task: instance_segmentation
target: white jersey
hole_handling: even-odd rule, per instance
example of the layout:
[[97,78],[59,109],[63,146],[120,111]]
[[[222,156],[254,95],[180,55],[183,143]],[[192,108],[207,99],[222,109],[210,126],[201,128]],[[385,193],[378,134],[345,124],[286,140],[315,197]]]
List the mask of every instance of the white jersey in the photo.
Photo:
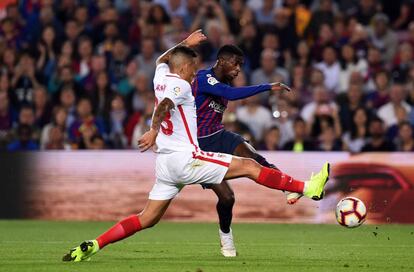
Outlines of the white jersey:
[[169,68],[167,64],[159,64],[156,69],[155,75],[153,81],[156,100],[156,106],[165,98],[169,98],[174,104],[174,108],[170,110],[163,122],[156,140],[156,153],[170,153],[180,151],[193,151],[198,144],[197,137],[197,121],[195,99],[192,94],[191,85],[186,81],[180,78],[178,75],[170,73]]

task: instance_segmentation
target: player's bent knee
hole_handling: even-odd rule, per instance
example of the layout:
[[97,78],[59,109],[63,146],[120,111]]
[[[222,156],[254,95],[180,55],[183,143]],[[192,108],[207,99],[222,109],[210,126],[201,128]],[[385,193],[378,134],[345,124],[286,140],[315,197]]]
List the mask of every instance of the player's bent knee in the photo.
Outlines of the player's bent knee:
[[247,171],[249,177],[254,176],[259,169],[259,172],[261,167],[254,159],[248,158],[244,158],[242,159],[243,163],[242,167]]

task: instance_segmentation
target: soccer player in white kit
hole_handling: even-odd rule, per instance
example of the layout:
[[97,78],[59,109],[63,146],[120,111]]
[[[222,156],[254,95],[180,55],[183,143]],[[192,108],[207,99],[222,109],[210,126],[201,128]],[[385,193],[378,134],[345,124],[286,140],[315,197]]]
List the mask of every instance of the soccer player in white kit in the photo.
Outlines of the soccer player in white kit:
[[[110,243],[116,242],[132,235],[137,232],[155,225],[162,217],[172,200],[179,192],[183,186],[193,184],[216,184],[222,181],[242,177],[247,177],[264,186],[274,189],[300,193],[307,197],[316,200],[323,198],[325,185],[329,177],[329,164],[325,163],[320,172],[316,175],[312,175],[309,181],[305,183],[275,169],[264,167],[252,159],[238,157],[226,154],[208,152],[204,152],[198,147],[197,136],[196,110],[190,84],[196,72],[197,67],[195,51],[183,45],[179,45],[165,52],[159,59],[161,63],[157,65],[156,74],[154,79],[156,96],[156,107],[152,121],[151,129],[143,135],[139,141],[139,146],[143,152],[154,146],[157,153],[156,166],[156,180],[144,210],[139,214],[132,215],[122,220],[94,240],[83,241],[79,246],[72,249],[63,257],[63,261],[72,261],[76,262],[86,260]],[[206,38],[199,30],[186,39],[186,45],[195,45]]]

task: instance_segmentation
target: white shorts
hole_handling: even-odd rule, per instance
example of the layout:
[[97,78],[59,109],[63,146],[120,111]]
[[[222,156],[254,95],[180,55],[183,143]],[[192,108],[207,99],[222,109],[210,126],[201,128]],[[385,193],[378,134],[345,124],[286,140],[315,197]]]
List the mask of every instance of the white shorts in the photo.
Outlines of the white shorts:
[[154,200],[166,200],[173,199],[185,185],[196,184],[220,184],[228,170],[228,168],[232,159],[232,155],[218,153],[198,151],[193,152],[189,151],[185,151],[181,152],[175,152],[167,154],[158,154],[156,161],[156,181],[149,195],[149,199]]

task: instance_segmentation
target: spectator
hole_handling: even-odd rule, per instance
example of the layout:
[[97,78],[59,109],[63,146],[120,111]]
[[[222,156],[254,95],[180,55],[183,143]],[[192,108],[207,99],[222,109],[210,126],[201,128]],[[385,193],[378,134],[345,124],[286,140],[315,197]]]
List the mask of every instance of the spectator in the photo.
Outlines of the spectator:
[[[385,14],[379,13],[373,17],[373,26],[368,29],[368,34],[370,42],[377,48],[381,50],[383,54],[383,58],[387,63],[391,62],[395,54],[397,47],[398,43],[398,39],[394,31],[389,28],[389,18]],[[364,0],[367,1],[373,1],[371,0]]]
[[294,24],[291,24],[290,19],[290,10],[283,8],[276,8],[274,11],[274,17],[273,24],[269,26],[264,27],[264,31],[274,33],[279,37],[284,37],[280,41],[280,50],[283,51],[288,50],[286,49],[292,50],[297,47],[298,37]]
[[[392,25],[394,29],[401,30],[406,30],[410,22],[413,18],[413,12],[412,1],[408,0],[402,0],[404,1],[400,1],[400,6],[394,4],[396,3],[391,3],[387,2],[390,6],[395,8],[395,9],[399,8],[399,12],[398,17],[389,15],[391,18]],[[386,12],[390,10],[389,6],[385,5],[384,7],[384,11],[386,11]]]
[[84,79],[90,72],[91,68],[91,60],[93,52],[93,48],[92,41],[87,37],[83,37],[79,39],[78,44],[78,57],[75,62],[74,65],[74,70],[76,74],[77,79],[80,80]]
[[349,45],[344,45],[341,50],[341,68],[339,76],[339,92],[345,92],[349,87],[351,76],[352,73],[356,72],[360,74],[364,79],[367,75],[368,65],[364,59],[358,59],[357,55],[356,55],[353,47]]
[[105,131],[102,121],[96,118],[95,117],[92,112],[92,106],[90,100],[87,98],[81,98],[77,104],[77,119],[73,123],[70,128],[69,133],[69,137],[73,143],[77,143],[81,146],[85,145],[85,141],[91,140],[91,137],[95,135],[103,135]]
[[[146,38],[142,40],[141,47],[141,52],[136,58],[139,69],[139,71],[144,73],[146,74],[148,78],[153,78],[154,73],[155,69],[155,62],[158,56],[158,53],[156,53],[155,48],[155,44],[154,40],[149,38]],[[153,86],[152,85],[149,81],[149,87]]]
[[355,111],[356,110],[361,107],[364,107],[364,100],[361,85],[357,84],[352,84],[347,91],[346,96],[342,95],[337,97],[337,101],[339,106],[339,114],[342,128],[346,131],[348,131],[352,122],[352,117]]
[[290,151],[298,152],[309,151],[313,151],[315,148],[314,144],[310,141],[308,139],[307,130],[305,121],[301,118],[299,117],[295,119],[293,127],[294,127],[294,138],[283,146],[283,150]]
[[148,84],[149,79],[147,77],[144,73],[139,73],[135,76],[134,81],[134,91],[129,94],[127,99],[126,100],[128,104],[127,108],[128,106],[129,111],[134,112],[144,112],[145,108],[148,106],[144,103],[146,103],[146,99],[147,95],[153,91],[148,88],[149,82]]
[[274,5],[274,1],[272,0],[264,0],[262,5],[259,9],[255,10],[255,16],[259,25],[270,25],[273,23]]
[[254,85],[263,84],[271,82],[272,77],[274,77],[277,73],[283,77],[283,82],[288,82],[288,75],[286,70],[278,67],[276,61],[277,55],[273,50],[269,49],[262,50],[261,59],[261,66],[252,73],[251,79],[251,83]]
[[392,72],[393,81],[395,82],[402,83],[406,83],[409,77],[409,73],[410,69],[413,65],[413,49],[410,43],[404,43],[399,46],[399,48],[396,65],[393,67]]
[[[238,44],[244,53],[246,62],[245,65],[249,71],[253,70],[259,67],[260,63],[260,50],[261,52],[260,43],[260,39],[258,31],[254,24],[249,24],[244,26],[241,30],[240,37]],[[265,35],[265,37],[268,35],[275,36],[274,34],[270,33]],[[269,40],[269,38],[266,39]]]
[[247,6],[246,6],[244,1],[242,0],[233,0],[229,2],[229,9],[226,17],[227,17],[228,24],[230,29],[230,32],[237,36],[238,35],[240,34],[242,28],[245,24],[252,23],[254,19],[254,14],[252,10]]
[[306,122],[310,122],[313,117],[317,111],[323,111],[321,112],[330,111],[337,109],[337,105],[333,102],[331,100],[328,91],[323,86],[319,86],[314,88],[313,93],[313,101],[307,104],[303,107],[300,115]]
[[397,142],[397,151],[410,152],[414,151],[414,139],[413,128],[412,126],[409,122],[405,121],[400,123],[398,127],[399,127]]
[[37,150],[39,149],[38,145],[31,137],[32,133],[33,134],[32,130],[30,126],[25,124],[20,124],[17,128],[17,139],[13,141],[7,146],[7,150],[10,151],[30,151]]
[[39,86],[34,90],[33,97],[33,102],[35,117],[35,123],[37,127],[41,128],[46,125],[50,121],[51,117],[51,106],[48,100],[47,92],[45,88],[43,86]]
[[109,140],[112,147],[118,149],[124,149],[127,145],[127,139],[124,132],[124,126],[127,120],[127,112],[124,101],[122,96],[116,94],[111,101],[111,107],[108,120],[109,126]]
[[[183,17],[186,16],[187,12],[185,4],[185,1],[181,0],[156,0],[155,2],[166,11],[166,14],[167,12],[169,16],[179,16]],[[158,5],[154,5],[157,7]]]
[[236,112],[237,119],[247,125],[252,133],[256,141],[261,141],[263,134],[264,130],[270,126],[271,122],[272,116],[269,110],[258,103],[258,96],[253,96],[246,99],[246,104],[243,106],[238,108]]
[[380,152],[395,151],[395,146],[385,138],[385,129],[384,122],[379,118],[373,118],[369,123],[369,133],[370,137],[367,142],[364,146],[361,151],[364,152]]
[[[40,143],[40,147],[42,150],[45,149],[50,149],[46,146],[51,142],[50,137],[52,132],[50,131],[54,128],[60,128],[63,138],[63,144],[64,146],[67,142],[68,138],[67,119],[68,115],[65,109],[66,108],[60,107],[62,106],[57,106],[53,109],[53,113],[51,122],[44,126],[44,127],[41,134]],[[56,137],[56,139],[51,141],[53,142],[58,139],[60,139],[60,138],[56,136],[60,136],[58,132],[53,132]],[[53,145],[57,144],[55,142]]]
[[13,108],[11,107],[9,99],[7,92],[0,92],[0,150],[4,149],[3,148],[10,139],[12,135],[11,134],[13,125],[16,123],[17,119],[17,114]]
[[[160,37],[165,34],[167,28],[171,21],[171,17],[170,16],[166,11],[166,7],[162,5],[156,4],[150,7],[148,16],[145,23],[146,23],[145,27],[147,30],[151,30],[152,33],[146,33],[150,35],[144,35],[148,37],[156,38]],[[175,16],[184,16],[183,14],[181,15],[175,14]],[[175,1],[182,1],[180,0],[172,0]]]
[[[23,105],[20,109],[18,121],[18,125],[26,125],[30,127],[32,141],[33,140],[37,143],[40,137],[40,131],[35,122],[35,115],[33,107],[28,105]],[[17,129],[16,128],[13,135],[17,135]]]
[[315,39],[317,38],[320,27],[324,24],[331,25],[331,27],[334,23],[334,14],[333,9],[332,0],[321,0],[320,2],[317,10],[313,12],[306,32],[308,33],[309,37]]
[[65,40],[72,44],[74,44],[76,43],[81,31],[79,24],[76,20],[72,19],[70,19],[66,22],[64,30],[65,36]]
[[301,66],[305,68],[307,68],[309,67],[311,62],[310,49],[307,43],[303,40],[298,43],[296,50],[295,60],[296,58],[296,64]]
[[72,148],[71,147],[65,140],[64,132],[62,128],[58,126],[54,126],[49,129],[48,138],[49,139],[44,148],[44,149],[49,150],[69,150]]
[[126,46],[122,40],[120,39],[115,39],[113,47],[111,53],[108,60],[108,70],[112,72],[110,74],[111,84],[117,85],[126,75],[126,68],[129,61],[128,56],[128,50]]
[[138,143],[139,142],[134,139],[139,139],[150,127],[151,126],[151,122],[154,106],[153,101],[153,97],[147,96],[149,97],[146,97],[145,105],[145,109],[139,119],[139,120],[134,127],[132,136],[131,145],[132,148],[137,149],[138,147]]
[[268,128],[264,134],[264,138],[258,148],[260,150],[272,151],[279,150],[280,140],[280,132],[278,127],[277,126],[273,126],[269,128]]
[[[118,84],[116,89],[118,93],[122,95],[124,97],[129,95],[134,89],[135,79],[138,73],[138,69],[136,61],[130,61],[126,67],[125,72],[125,77],[121,79],[121,80]],[[146,80],[146,83],[148,87],[148,80]]]
[[389,94],[389,89],[390,81],[388,73],[384,70],[382,70],[375,74],[374,83],[375,81],[375,86],[374,91],[367,95],[367,103],[368,107],[372,108],[377,109],[384,105],[388,103],[390,99]]
[[323,53],[325,48],[327,47],[331,47],[335,46],[334,42],[334,38],[335,38],[333,30],[331,26],[327,24],[322,24],[320,28],[319,29],[319,33],[318,37],[313,45],[312,50],[312,55],[313,59],[317,62],[321,62],[323,59]]
[[378,5],[375,0],[362,0],[358,2],[360,3],[357,7],[357,11],[355,15],[358,21],[359,22],[365,26],[369,25],[371,22],[371,20],[376,13],[378,9]]
[[17,48],[21,49],[22,45],[22,41],[20,36],[20,32],[17,25],[15,23],[11,18],[7,17],[0,21],[1,25],[1,30],[0,28],[3,37],[4,43],[9,47]]
[[24,53],[20,58],[19,62],[17,66],[14,71],[15,71],[11,84],[14,90],[20,105],[24,104],[28,104],[32,103],[33,95],[33,89],[39,85],[40,79],[36,73],[34,61],[32,57],[28,53]]
[[116,41],[120,34],[118,28],[117,24],[114,22],[107,22],[104,27],[103,32],[104,36],[104,40],[97,46],[97,53],[103,55],[110,54],[113,49],[115,41]]
[[1,63],[0,61],[1,67],[1,71],[6,74],[10,77],[15,73],[15,67],[17,63],[17,58],[16,53],[14,49],[10,47],[6,47],[3,52],[1,56]]
[[59,99],[59,103],[65,110],[68,116],[67,115],[66,123],[66,127],[71,127],[72,123],[75,121],[76,117],[76,98],[75,93],[71,85],[63,87],[63,88],[60,94]]
[[[279,146],[282,147],[283,145],[294,137],[294,133],[293,128],[294,118],[297,114],[297,109],[293,107],[285,97],[281,96],[275,99],[276,101],[272,103],[273,107],[272,106],[273,116],[276,119],[272,122],[279,128],[280,136],[280,142]],[[271,99],[274,97],[272,95]]]
[[337,60],[336,52],[333,47],[328,46],[323,49],[323,53],[322,62],[316,64],[315,67],[323,72],[325,79],[324,84],[328,91],[338,93],[339,91],[339,86],[340,66]]
[[359,153],[366,144],[367,136],[369,135],[368,131],[369,117],[368,111],[363,108],[358,108],[353,112],[352,117],[352,122],[349,130],[344,134],[342,138],[344,145],[344,149],[352,153]]
[[343,145],[341,139],[337,138],[334,127],[332,126],[327,126],[322,132],[319,137],[319,141],[318,150],[323,151],[342,151],[343,149]]
[[385,124],[387,128],[398,123],[397,112],[400,109],[404,111],[408,116],[411,111],[411,107],[405,100],[407,95],[404,86],[400,84],[392,84],[390,91],[390,102],[389,102],[378,109],[378,117],[382,119]]
[[38,54],[39,54],[36,64],[37,71],[39,71],[42,76],[47,80],[50,78],[56,68],[57,62],[56,54],[58,50],[58,44],[56,38],[56,34],[53,26],[49,25],[43,29],[41,38],[37,45]]
[[110,86],[109,78],[106,72],[100,72],[97,76],[96,80],[94,93],[91,95],[92,99],[93,111],[96,116],[103,117],[108,113],[110,106],[110,102],[114,93],[111,87]]
[[106,60],[105,56],[101,55],[93,55],[91,61],[91,69],[89,73],[81,82],[85,91],[87,95],[91,96],[95,93],[96,89],[96,82],[98,74],[102,73],[106,73],[107,69]]

